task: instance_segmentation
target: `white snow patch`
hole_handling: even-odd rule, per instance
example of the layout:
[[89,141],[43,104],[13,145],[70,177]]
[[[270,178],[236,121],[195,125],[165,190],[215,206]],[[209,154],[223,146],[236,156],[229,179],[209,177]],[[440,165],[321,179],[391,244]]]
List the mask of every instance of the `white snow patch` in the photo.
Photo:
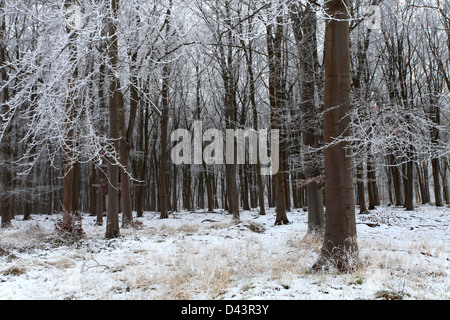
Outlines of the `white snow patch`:
[[321,245],[320,239],[306,237],[307,217],[303,211],[294,211],[287,214],[292,224],[283,226],[274,226],[274,211],[270,209],[267,216],[259,216],[256,210],[241,212],[241,223],[234,223],[231,216],[219,210],[215,213],[197,212],[180,212],[173,214],[166,220],[159,220],[157,214],[148,212],[141,218],[136,219],[144,224],[142,229],[122,229],[120,239],[104,240],[105,227],[95,225],[95,218],[83,214],[83,227],[86,233],[85,239],[75,243],[64,241],[55,234],[54,225],[58,216],[34,216],[32,221],[22,221],[19,215],[13,223],[13,228],[0,230],[0,299],[209,299],[304,299],[387,299],[397,297],[405,299],[450,299],[449,269],[450,209],[445,207],[419,206],[415,212],[406,212],[403,208],[381,207],[367,215],[357,215],[359,255],[362,266],[351,274],[327,273],[312,273],[309,268],[317,259]]

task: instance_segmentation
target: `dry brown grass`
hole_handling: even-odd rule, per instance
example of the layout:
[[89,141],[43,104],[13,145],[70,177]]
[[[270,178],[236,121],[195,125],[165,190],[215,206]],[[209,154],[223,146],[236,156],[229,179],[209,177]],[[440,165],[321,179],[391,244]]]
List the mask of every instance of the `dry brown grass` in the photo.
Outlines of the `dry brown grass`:
[[[254,297],[265,292],[269,298],[286,293],[293,297],[312,297],[324,291],[337,292],[333,287],[359,290],[364,294],[354,297],[375,298],[378,292],[380,299],[390,297],[388,293],[402,293],[405,298],[414,297],[428,299],[434,290],[444,292],[448,282],[445,260],[448,249],[443,242],[435,242],[426,238],[412,239],[401,241],[364,234],[358,238],[360,265],[350,274],[310,272],[310,267],[319,255],[323,240],[321,234],[307,233],[305,229],[283,232],[272,242],[266,242],[271,232],[284,230],[244,222],[216,221],[214,216],[210,221],[159,221],[151,226],[140,229],[122,229],[122,238],[111,241],[104,241],[104,227],[92,228],[87,240],[78,247],[74,246],[63,256],[52,256],[53,248],[49,249],[47,258],[42,258],[38,255],[29,258],[19,255],[24,250],[41,248],[47,246],[53,232],[34,223],[23,230],[9,230],[0,235],[5,264],[2,268],[3,275],[13,276],[31,272],[34,268],[49,269],[62,276],[71,270],[79,269],[81,279],[92,279],[80,282],[80,290],[90,291],[92,297],[106,299],[128,297],[142,299],[217,299],[233,297]],[[6,260],[10,252],[17,254],[18,258]],[[100,283],[99,277],[107,280],[107,284]],[[134,239],[134,243],[128,243],[129,239]],[[115,255],[120,255],[120,259],[114,259]]]

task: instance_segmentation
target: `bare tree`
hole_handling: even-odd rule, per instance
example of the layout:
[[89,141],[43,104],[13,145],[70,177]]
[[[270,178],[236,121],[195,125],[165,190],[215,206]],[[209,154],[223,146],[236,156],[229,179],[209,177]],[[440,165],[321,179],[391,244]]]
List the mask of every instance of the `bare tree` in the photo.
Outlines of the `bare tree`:
[[[118,153],[120,149],[120,113],[123,112],[124,102],[121,90],[120,81],[115,73],[118,67],[118,49],[117,16],[119,8],[119,0],[111,0],[110,14],[108,24],[108,29],[110,40],[108,51],[110,65],[109,104],[109,137],[113,142],[114,152]],[[119,177],[120,167],[116,160],[112,158],[108,164],[108,207],[107,214],[106,237],[109,239],[118,237],[120,235],[119,222]]]
[[[0,142],[0,152],[2,159],[0,166],[3,170],[3,189],[0,200],[1,212],[1,227],[4,228],[11,226],[12,208],[11,196],[13,181],[13,173],[11,168],[12,152],[11,125],[0,120],[0,125],[5,136]],[[6,18],[4,12],[4,3],[3,0],[0,4],[0,39],[2,43],[0,47],[1,86],[3,89],[1,93],[1,99],[0,101],[2,105],[0,112],[5,114],[8,112],[7,107],[7,103],[10,97],[9,88],[7,84],[8,80],[8,73],[4,66],[7,65],[7,56],[5,44],[6,42]],[[3,129],[4,125],[9,127],[7,129]]]
[[[271,17],[268,19],[276,22],[275,24],[270,21],[266,25],[266,29],[269,75],[269,98],[271,110],[271,130],[282,130],[282,125],[284,100],[282,78],[282,47],[285,29],[284,17],[279,13],[275,18]],[[284,150],[280,147],[280,170],[273,176],[276,210],[276,216],[275,225],[289,224],[286,211],[286,200],[285,195],[286,191],[284,165]]]
[[[159,218],[164,219],[168,218],[168,205],[169,197],[167,189],[168,188],[167,173],[167,142],[168,132],[169,110],[169,95],[170,67],[168,63],[165,63],[163,67],[162,78],[162,88],[161,92],[162,100],[161,134],[161,156],[159,176],[159,196],[160,210],[161,214]],[[170,8],[167,11],[164,26],[166,37],[168,37],[170,32],[170,17],[171,13]],[[166,43],[166,52],[168,47]]]
[[318,179],[321,174],[316,164],[317,158],[316,149],[318,148],[317,137],[317,130],[314,126],[317,115],[315,102],[316,98],[316,79],[318,75],[317,46],[317,40],[316,36],[317,28],[317,22],[316,13],[310,2],[304,5],[299,2],[293,2],[290,8],[291,18],[293,21],[293,31],[299,52],[299,65],[301,79],[300,82],[300,93],[303,131],[302,132],[302,141],[305,149],[303,169],[305,174],[305,179],[310,181],[307,185],[308,221],[308,231],[317,231],[323,228],[325,221],[322,191]]
[[319,259],[313,268],[319,269],[329,263],[341,271],[350,270],[355,266],[358,251],[356,235],[355,206],[351,152],[346,142],[336,142],[335,140],[349,135],[350,113],[349,115],[350,84],[349,17],[349,0],[333,0],[326,3],[326,12],[327,18],[325,40],[325,54],[324,139],[326,144],[325,155],[326,197],[326,218],[324,242]]
[[74,205],[77,200],[76,184],[77,178],[77,164],[73,164],[74,154],[74,129],[73,124],[76,106],[76,101],[73,89],[75,80],[78,76],[77,64],[77,52],[76,48],[77,28],[80,27],[75,25],[76,21],[77,8],[74,1],[66,0],[64,7],[68,10],[72,20],[67,22],[66,31],[69,36],[69,49],[70,62],[72,70],[72,75],[68,80],[68,85],[69,91],[66,100],[66,113],[67,117],[66,122],[65,150],[64,171],[63,194],[63,219],[67,224],[71,219],[70,215],[74,214]]

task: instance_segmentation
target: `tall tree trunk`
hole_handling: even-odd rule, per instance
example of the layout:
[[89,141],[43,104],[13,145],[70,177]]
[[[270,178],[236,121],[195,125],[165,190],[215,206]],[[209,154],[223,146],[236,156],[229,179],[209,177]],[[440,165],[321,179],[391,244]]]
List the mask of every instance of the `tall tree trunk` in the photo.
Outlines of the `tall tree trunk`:
[[352,163],[351,152],[346,142],[335,143],[334,139],[349,136],[350,71],[349,14],[347,10],[350,6],[349,0],[331,0],[326,3],[326,11],[329,17],[326,23],[325,44],[325,70],[324,123],[324,140],[327,146],[325,150],[326,200],[326,218],[324,242],[319,259],[313,268],[319,269],[330,263],[339,270],[343,271],[350,270],[354,267],[357,260],[358,251],[356,237],[355,201],[354,197]]
[[[3,189],[0,193],[1,217],[1,227],[4,228],[11,226],[11,218],[12,214],[11,209],[12,205],[11,196],[13,182],[12,161],[12,149],[11,128],[11,124],[7,124],[8,128],[5,129],[5,134],[3,139],[0,143],[0,154],[2,158],[3,184]],[[1,93],[2,97],[2,104],[6,102],[10,99],[9,94],[9,88],[6,84],[8,80],[8,74],[3,66],[7,64],[6,57],[5,47],[2,43],[0,47],[0,66],[2,67],[1,72],[1,86],[5,85]],[[4,15],[4,1],[1,1],[0,6],[0,12],[2,19],[0,29],[0,40],[5,42],[6,23],[6,19]],[[1,107],[0,111],[5,114],[8,111],[5,103],[5,107]],[[0,125],[3,125],[2,121],[0,117]]]
[[[78,33],[67,26],[66,30],[69,35],[70,33],[70,42],[69,46],[70,54],[70,60],[72,67],[72,74],[68,81],[69,92],[66,101],[66,115],[67,113],[66,128],[67,132],[65,137],[64,168],[63,197],[63,221],[67,222],[70,221],[70,217],[73,213],[74,195],[75,194],[74,185],[76,178],[73,162],[74,134],[73,121],[75,109],[75,98],[72,92],[74,82],[78,75],[77,67],[75,64],[77,59],[76,57],[77,53],[75,41]],[[66,8],[70,7],[75,2],[72,0],[68,0],[64,3]]]
[[[136,74],[138,53],[136,48],[135,50],[131,55],[131,68],[130,105],[129,117],[127,126],[125,126],[125,113],[121,112],[121,135],[120,146],[121,174],[120,178],[121,182],[121,195],[122,217],[122,226],[126,227],[133,224],[132,208],[133,208],[132,202],[130,181],[129,164],[130,153],[132,145],[131,139],[132,141],[135,126],[138,106],[139,105],[138,78]],[[140,22],[139,17],[135,18]]]
[[[277,17],[277,22],[276,26],[270,24],[266,26],[267,32],[267,42],[269,65],[269,97],[271,109],[271,130],[281,130],[282,126],[282,116],[283,100],[281,84],[281,60],[282,56],[281,52],[282,48],[282,39],[284,35],[283,21],[280,21],[281,17]],[[279,171],[272,176],[274,189],[275,206],[276,216],[275,225],[289,224],[286,212],[285,192],[284,163],[284,153],[281,147],[280,149],[279,160]],[[275,31],[272,30],[275,27]]]
[[139,165],[138,174],[138,178],[140,182],[139,186],[136,191],[136,209],[138,217],[143,217],[144,211],[144,205],[146,185],[146,179],[147,167],[149,159],[150,140],[149,125],[149,120],[148,107],[147,105],[141,113],[141,125],[139,129],[140,131],[140,139],[141,149],[143,149],[143,156],[142,161],[139,162],[138,167]]
[[[117,78],[115,73],[118,67],[118,37],[116,21],[119,8],[119,0],[111,0],[111,10],[108,25],[109,36],[111,40],[108,51],[110,64],[109,107],[109,138],[113,141],[113,145],[116,156],[120,155],[120,114],[123,110],[124,103],[119,79]],[[116,238],[120,236],[119,219],[119,181],[120,167],[115,163],[117,159],[109,159],[108,168],[108,208],[107,213],[106,238]]]
[[[257,106],[256,99],[255,78],[253,70],[253,50],[250,44],[248,49],[245,45],[245,41],[240,41],[244,49],[244,53],[246,60],[247,69],[247,73],[249,78],[249,95],[250,103],[252,107],[253,123],[253,128],[255,131],[259,131]],[[259,215],[266,215],[265,206],[264,193],[264,189],[261,172],[261,165],[259,157],[257,157],[256,170],[256,174],[258,190],[259,208]]]
[[[440,116],[440,108],[438,103],[438,99],[432,93],[430,104],[430,113],[429,117],[436,126],[430,129],[431,142],[435,145],[439,144],[440,136],[440,132],[437,126],[441,125]],[[431,161],[433,180],[434,185],[435,205],[438,206],[443,206],[441,191],[439,175],[440,169],[440,163],[438,158],[433,158]]]
[[[222,77],[225,89],[224,103],[225,107],[225,122],[227,130],[236,130],[236,83],[234,75],[234,71],[235,66],[233,52],[233,36],[231,30],[227,33],[227,43],[221,46],[221,65]],[[240,220],[239,205],[239,194],[237,184],[237,175],[236,152],[233,154],[235,155],[233,163],[229,163],[229,160],[225,165],[226,192],[227,196],[228,210],[232,215],[234,220]],[[233,147],[236,151],[236,143],[233,138],[234,146]],[[227,49],[225,53],[225,48]]]
[[[316,154],[314,150],[317,146],[316,130],[314,124],[316,118],[315,93],[315,78],[318,72],[314,52],[317,52],[316,30],[317,20],[315,11],[308,2],[301,11],[302,4],[298,3],[291,6],[291,18],[293,21],[293,29],[299,53],[300,61],[301,81],[300,90],[302,121],[304,127],[302,131],[302,137],[303,143],[307,150],[304,156],[303,168],[306,180],[317,177],[321,174],[316,168],[318,167],[315,163],[317,160]],[[322,192],[317,181],[312,180],[307,186],[308,220],[308,231],[315,231],[323,229],[325,220]]]
[[[106,170],[107,170],[105,166],[100,165],[94,169],[98,172],[96,172],[96,182],[97,186],[96,190],[97,194],[97,202],[95,203],[96,219],[96,225],[103,226],[103,216],[105,212],[106,204],[107,190],[107,178],[105,174]],[[98,95],[99,113],[103,116],[102,119],[100,128],[101,132],[106,134],[107,128],[107,123],[108,105],[107,101],[108,97],[105,93],[105,81],[107,77],[107,67],[106,62],[102,62],[99,68],[98,89]],[[103,55],[107,54],[105,50],[106,46],[106,43],[102,43],[99,47],[99,54]],[[103,159],[107,161],[107,159]]]
[[[3,162],[1,166],[3,175],[2,179],[3,183],[2,190],[0,191],[1,217],[1,227],[6,228],[11,226],[11,220],[13,216],[12,192],[13,190],[13,180],[14,178],[12,168],[12,152],[13,154],[12,145],[13,142],[11,136],[12,132],[11,128],[11,124],[9,124],[7,129],[5,129],[5,134],[0,144],[0,154]],[[6,87],[3,91],[3,95],[4,101],[9,100],[8,93],[8,88]],[[0,61],[2,65],[4,60]],[[2,71],[2,75],[4,74]]]
[[[122,222],[122,226],[125,227],[132,225],[133,221],[132,210],[131,187],[130,183],[129,160],[132,143],[131,143],[135,126],[138,105],[139,103],[139,96],[137,86],[137,77],[133,75],[132,78],[132,84],[130,90],[130,110],[129,114],[128,125],[125,127],[125,116],[124,112],[121,112],[120,121],[121,128],[120,151],[120,160],[121,168],[120,172],[121,190]],[[135,53],[132,58],[133,63],[136,63],[137,57],[137,53]]]
[[163,70],[162,105],[161,132],[161,156],[159,172],[159,186],[158,190],[159,194],[160,212],[160,219],[168,219],[167,196],[167,179],[166,175],[167,159],[167,139],[168,133],[169,107],[169,82],[169,69],[168,65],[164,65]]
[[[369,48],[370,42],[370,37],[371,29],[367,28],[363,44],[361,46],[358,42],[357,65],[355,75],[352,80],[353,90],[354,88],[357,99],[356,104],[364,100],[363,92],[362,94],[361,89],[361,79],[364,72],[366,68],[367,58],[368,57],[367,53]],[[357,166],[356,170],[357,178],[357,190],[360,209],[360,214],[367,213],[366,203],[365,199],[364,178],[364,172],[363,159],[361,159],[361,163]],[[368,189],[370,187],[372,190],[373,184],[372,186],[368,180]],[[373,193],[369,192],[369,197],[373,196]],[[369,200],[369,210],[371,205]]]
[[[162,107],[161,130],[161,155],[159,177],[159,187],[160,217],[162,219],[168,219],[168,206],[169,200],[167,174],[167,147],[168,133],[169,111],[169,89],[170,91],[169,83],[171,70],[168,62],[166,62],[163,67],[162,78],[162,89],[161,93],[162,99]],[[171,9],[169,8],[166,14],[166,18],[164,23],[165,27],[165,33],[166,37],[169,37],[171,27],[170,22]]]

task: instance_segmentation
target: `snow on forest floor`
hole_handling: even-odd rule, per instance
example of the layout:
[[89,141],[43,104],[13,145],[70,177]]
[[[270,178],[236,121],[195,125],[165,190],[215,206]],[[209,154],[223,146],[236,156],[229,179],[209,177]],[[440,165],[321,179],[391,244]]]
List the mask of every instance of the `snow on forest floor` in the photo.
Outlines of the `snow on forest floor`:
[[317,259],[322,242],[314,237],[305,237],[307,228],[307,214],[301,210],[288,213],[291,224],[283,226],[274,226],[274,211],[270,210],[267,216],[258,216],[256,211],[241,212],[241,223],[233,223],[231,216],[219,210],[215,213],[197,212],[178,212],[162,221],[157,213],[146,213],[143,218],[135,219],[141,222],[140,228],[121,229],[121,237],[113,240],[105,240],[105,226],[96,226],[94,217],[83,215],[83,228],[87,236],[76,244],[63,239],[55,233],[55,223],[60,215],[34,216],[32,221],[23,221],[20,215],[13,222],[13,228],[0,230],[0,299],[124,299],[157,299],[161,300],[190,299],[236,299],[243,300],[266,299],[315,299],[420,299],[450,299],[450,209],[430,206],[420,206],[413,212],[406,212],[403,208],[381,207],[367,215],[357,215],[358,242],[361,264],[353,273],[343,274],[336,272],[311,272],[310,267]]

